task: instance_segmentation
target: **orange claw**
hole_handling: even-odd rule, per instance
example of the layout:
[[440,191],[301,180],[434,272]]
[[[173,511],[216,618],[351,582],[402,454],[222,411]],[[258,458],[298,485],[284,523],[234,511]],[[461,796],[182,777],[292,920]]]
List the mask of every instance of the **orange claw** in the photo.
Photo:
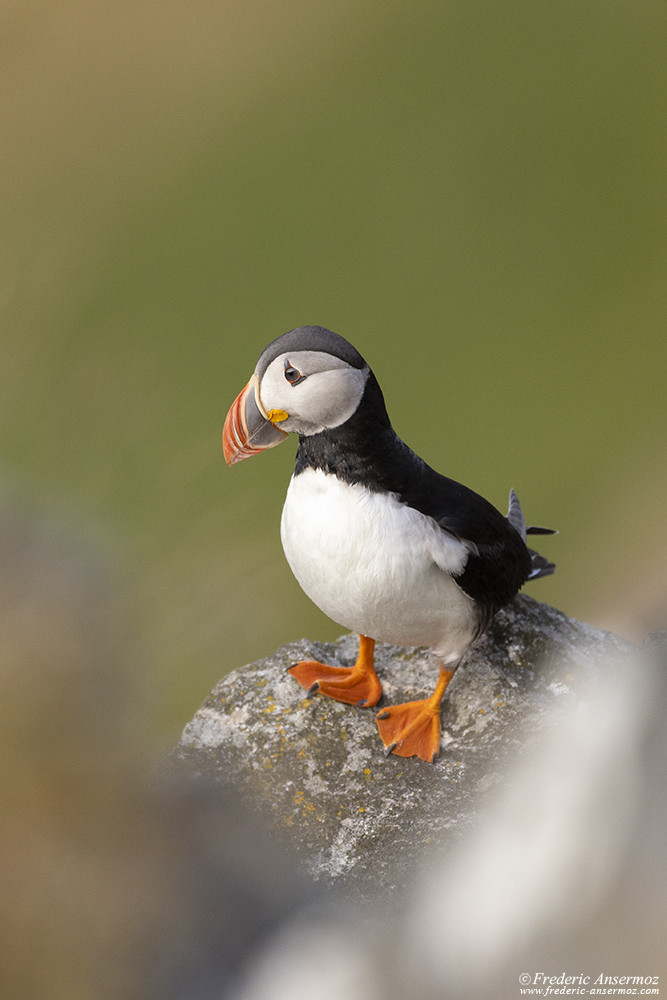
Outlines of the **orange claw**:
[[316,661],[301,661],[287,671],[298,680],[300,684],[310,692],[315,691],[342,702],[367,707],[376,705],[382,694],[382,689],[373,665],[374,640],[361,635],[358,659],[353,667],[335,667],[326,665]]
[[438,755],[440,743],[440,704],[446,688],[455,671],[441,668],[438,684],[433,694],[427,699],[390,706],[379,713],[376,718],[380,735],[386,748],[386,754],[393,753],[402,757],[417,756],[426,761],[432,763]]

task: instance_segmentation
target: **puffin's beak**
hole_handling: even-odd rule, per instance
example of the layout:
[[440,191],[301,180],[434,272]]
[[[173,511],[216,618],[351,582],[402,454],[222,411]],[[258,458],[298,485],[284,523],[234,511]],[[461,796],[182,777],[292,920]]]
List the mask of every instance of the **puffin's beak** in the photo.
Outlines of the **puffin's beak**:
[[266,413],[259,398],[257,374],[253,374],[252,378],[238,396],[230,408],[225,420],[222,435],[224,457],[229,466],[279,444],[287,438],[287,433],[274,425],[279,421],[287,418],[288,414],[281,410]]

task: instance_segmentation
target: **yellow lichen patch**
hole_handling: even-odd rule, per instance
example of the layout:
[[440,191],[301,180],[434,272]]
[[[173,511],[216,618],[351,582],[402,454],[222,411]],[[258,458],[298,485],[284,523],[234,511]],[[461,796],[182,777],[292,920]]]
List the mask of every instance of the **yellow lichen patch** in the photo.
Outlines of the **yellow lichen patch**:
[[304,791],[298,791],[293,794],[292,799],[295,804],[301,808],[301,816],[305,818],[309,815],[315,813],[315,804],[311,801],[307,800]]
[[371,781],[370,780],[371,774],[371,769],[369,768],[365,768],[364,770],[364,774],[367,782]]
[[269,702],[269,703],[263,710],[264,714],[270,713],[274,713],[272,712],[276,711],[276,707],[274,703],[273,702]]
[[367,811],[366,807],[362,806],[359,806],[357,810],[358,813],[364,813]]

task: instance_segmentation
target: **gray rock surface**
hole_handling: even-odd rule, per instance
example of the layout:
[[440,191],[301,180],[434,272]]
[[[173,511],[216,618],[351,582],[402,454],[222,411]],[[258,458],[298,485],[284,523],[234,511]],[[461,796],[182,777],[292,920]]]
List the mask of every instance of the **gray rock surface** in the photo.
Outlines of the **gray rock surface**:
[[[293,845],[301,862],[315,879],[335,884],[362,898],[377,898],[409,884],[416,860],[452,841],[474,822],[489,790],[510,780],[513,760],[557,704],[568,705],[600,675],[606,658],[614,659],[627,648],[619,638],[576,621],[554,609],[522,595],[499,614],[452,680],[442,711],[443,727],[440,756],[432,766],[416,758],[385,757],[374,718],[375,711],[347,706],[318,695],[309,698],[286,669],[302,658],[349,666],[356,658],[358,638],[350,635],[326,645],[303,640],[287,644],[262,661],[235,670],[219,682],[186,727],[168,765],[178,775],[202,775],[231,787]],[[412,650],[377,644],[376,668],[384,689],[383,705],[424,697],[432,692],[437,679],[437,664],[428,650]]]

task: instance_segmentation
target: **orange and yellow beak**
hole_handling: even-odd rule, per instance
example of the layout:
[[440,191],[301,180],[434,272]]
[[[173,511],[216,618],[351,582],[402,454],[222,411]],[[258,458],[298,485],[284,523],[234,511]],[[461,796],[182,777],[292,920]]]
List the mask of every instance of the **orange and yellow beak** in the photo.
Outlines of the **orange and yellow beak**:
[[264,409],[259,396],[257,375],[253,374],[252,378],[237,397],[230,408],[225,420],[222,435],[222,441],[225,460],[229,466],[279,444],[287,438],[287,433],[275,425],[280,421],[287,419],[288,415],[284,410],[271,410],[268,414]]

